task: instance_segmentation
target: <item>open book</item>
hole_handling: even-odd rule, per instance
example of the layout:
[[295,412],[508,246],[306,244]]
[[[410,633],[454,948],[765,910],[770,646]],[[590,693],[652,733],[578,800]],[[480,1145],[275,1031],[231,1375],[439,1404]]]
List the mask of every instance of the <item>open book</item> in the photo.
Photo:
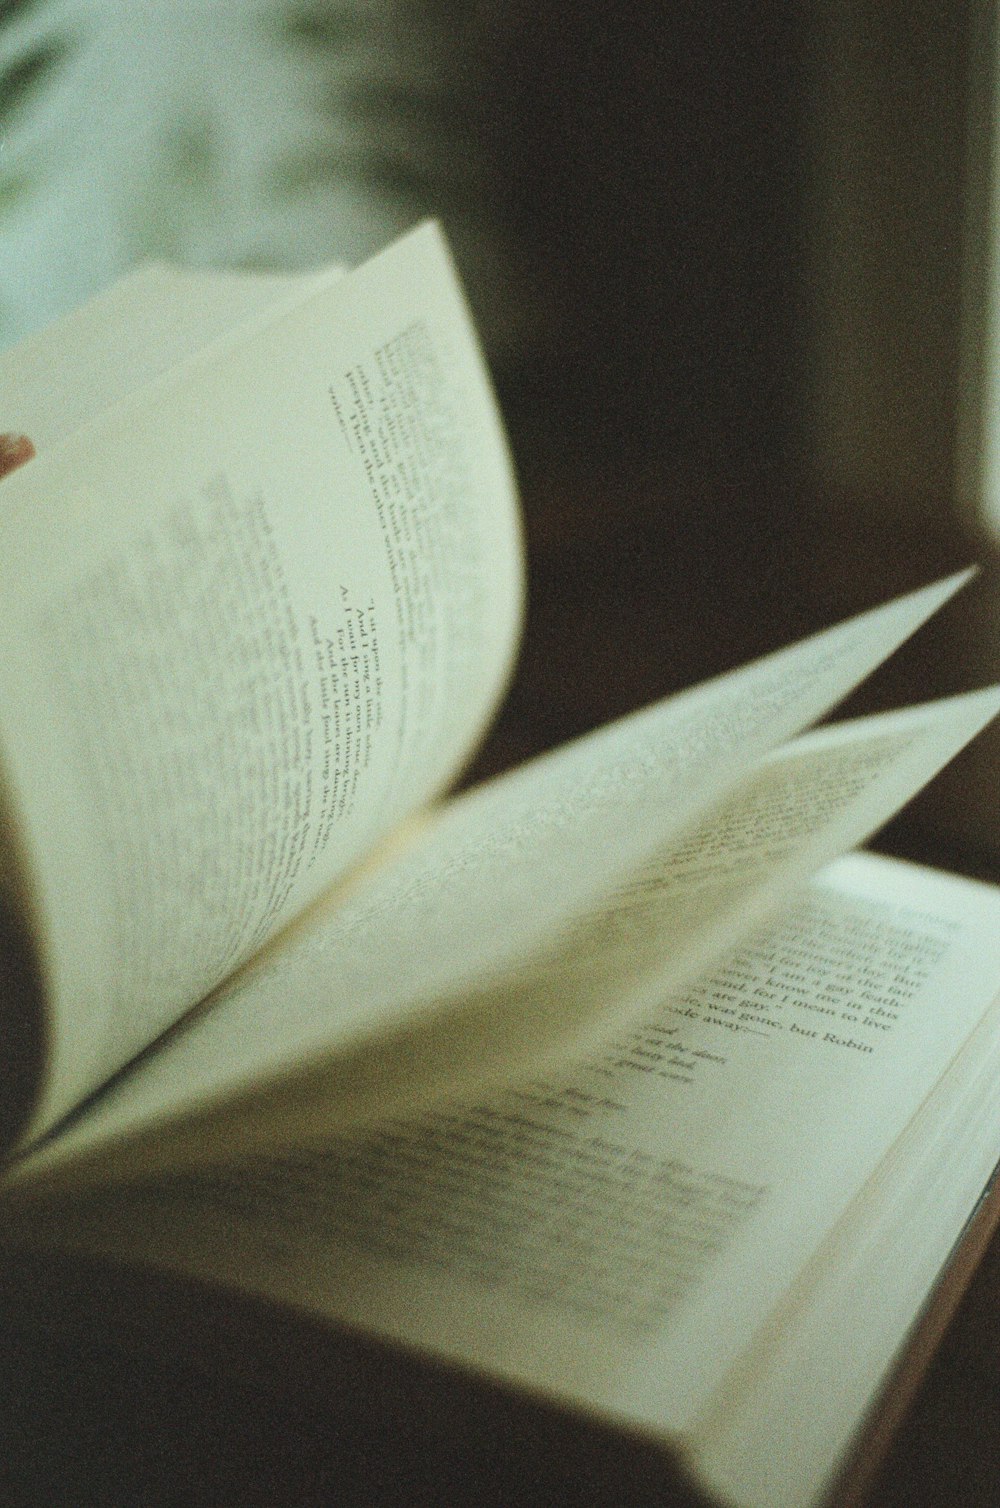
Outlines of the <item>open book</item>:
[[0,730],[5,908],[3,1234],[12,1270],[38,1272],[41,1252],[99,1257],[121,1273],[169,1273],[335,1334],[364,1334],[448,1371],[599,1422],[672,1457],[707,1491],[738,1504],[805,1504],[823,1493],[1000,1155],[1000,894],[989,887],[870,855],[851,853],[1000,709],[997,689],[806,732],[954,593],[962,578],[928,587],[610,726],[453,800],[440,799],[485,728],[512,668],[523,594],[517,505],[501,425],[440,234],[425,226],[358,271],[287,280],[146,270],[2,360],[3,419],[30,433],[39,455],[0,484]]

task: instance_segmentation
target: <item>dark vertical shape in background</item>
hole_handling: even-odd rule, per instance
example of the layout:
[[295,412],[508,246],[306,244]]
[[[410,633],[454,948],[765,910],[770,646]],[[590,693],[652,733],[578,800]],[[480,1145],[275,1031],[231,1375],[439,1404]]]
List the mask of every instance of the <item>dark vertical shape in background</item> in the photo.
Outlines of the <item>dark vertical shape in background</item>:
[[[784,477],[801,448],[799,403],[803,357],[803,22],[792,6],[640,2],[623,8],[589,2],[574,7],[542,7],[515,29],[517,53],[505,71],[514,148],[509,173],[512,213],[537,261],[542,343],[535,354],[536,398],[556,404],[556,445],[584,464],[662,468],[669,477],[694,470],[736,483],[763,469]],[[515,428],[529,431],[536,404],[521,405],[510,395]]]
[[521,6],[486,110],[504,221],[525,258],[524,364],[501,381],[501,394],[523,476],[531,581],[529,630],[512,699],[476,773],[481,775],[741,659],[791,633],[769,611],[790,576],[785,541],[790,503],[802,493],[806,356],[807,24],[795,6],[643,1],[622,8],[587,0],[576,6]]

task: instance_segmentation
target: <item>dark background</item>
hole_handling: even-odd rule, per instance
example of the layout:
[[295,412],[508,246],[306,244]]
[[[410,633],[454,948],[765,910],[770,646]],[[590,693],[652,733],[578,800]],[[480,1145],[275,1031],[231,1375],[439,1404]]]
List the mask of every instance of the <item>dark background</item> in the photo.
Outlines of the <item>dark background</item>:
[[[528,633],[513,694],[475,774],[488,772],[614,715],[976,559],[984,568],[978,583],[851,707],[880,707],[979,684],[1000,673],[1000,552],[979,521],[994,26],[990,8],[977,0],[907,5],[635,4],[627,17],[589,0],[580,6],[513,11],[481,104],[480,127],[499,222],[512,247],[511,346],[497,353],[497,375],[523,485],[530,578]],[[999,738],[989,734],[892,828],[885,841],[911,855],[989,876],[1000,859]],[[472,283],[473,301],[488,302],[491,288]]]

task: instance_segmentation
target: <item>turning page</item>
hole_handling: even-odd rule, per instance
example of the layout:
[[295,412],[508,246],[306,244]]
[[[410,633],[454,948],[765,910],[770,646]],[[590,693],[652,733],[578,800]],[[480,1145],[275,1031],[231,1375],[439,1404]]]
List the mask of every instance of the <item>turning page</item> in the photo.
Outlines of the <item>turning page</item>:
[[141,266],[77,310],[0,355],[0,386],[4,393],[4,427],[30,435],[37,452],[45,453],[110,407],[134,397],[140,389],[223,336],[235,334],[252,319],[275,314],[282,302],[290,306],[345,274],[338,268],[288,275],[197,270],[152,261]]
[[[783,668],[789,681],[857,633],[855,622],[702,690],[686,707],[671,702],[588,739],[450,804],[395,864],[385,866],[334,909],[319,911],[214,996],[205,1010],[123,1075],[16,1172],[27,1194],[43,1170],[71,1181],[232,1158],[280,1143],[307,1141],[352,1123],[378,1121],[407,1105],[529,1072],[543,1060],[580,1054],[588,1041],[633,1018],[645,1002],[691,977],[782,900],[793,883],[871,833],[997,711],[1000,695],[993,690],[817,732],[772,754],[710,802],[698,822],[698,798],[705,799],[707,722],[724,708],[727,734],[742,694],[753,716],[763,681]],[[686,758],[698,764],[698,792],[683,779]]]
[[437,229],[425,226],[362,269],[223,339],[88,423],[5,481],[0,531],[0,746],[47,987],[50,1060],[33,1130],[50,1124],[203,996],[452,777],[486,723],[509,671],[522,606],[520,543],[512,476],[499,420],[464,304]]

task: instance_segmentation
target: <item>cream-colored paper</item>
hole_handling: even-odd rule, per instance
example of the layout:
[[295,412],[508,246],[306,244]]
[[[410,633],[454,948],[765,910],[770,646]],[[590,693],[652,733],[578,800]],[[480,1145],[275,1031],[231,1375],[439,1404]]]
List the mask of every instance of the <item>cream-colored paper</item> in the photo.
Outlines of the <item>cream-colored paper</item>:
[[522,604],[515,498],[504,440],[470,324],[437,230],[425,226],[366,267],[165,375],[134,400],[107,412],[5,481],[0,540],[0,590],[4,651],[0,669],[0,741],[27,854],[52,1003],[50,1077],[34,1129],[47,1125],[199,999],[450,778],[485,724],[508,673]]
[[[613,815],[618,836],[631,824],[644,837],[642,860],[624,872],[605,871],[603,890],[593,895],[597,855],[608,856],[611,833],[595,843],[596,811],[580,811],[586,782],[567,777],[561,801],[578,800],[574,829],[566,832],[540,819],[525,825],[523,808],[496,806],[499,792],[525,794],[519,781],[463,799],[457,847],[446,818],[394,866],[328,914],[320,913],[215,997],[205,1011],[134,1067],[17,1173],[29,1191],[44,1169],[79,1181],[75,1158],[90,1158],[89,1176],[100,1179],[230,1159],[282,1145],[306,1145],[354,1123],[377,1123],[418,1100],[520,1077],[543,1062],[582,1054],[588,1041],[625,1027],[645,1005],[680,987],[787,897],[791,885],[871,832],[919,788],[1000,706],[995,690],[818,731],[774,753],[697,827],[649,849],[651,814],[640,789],[619,793]],[[541,897],[537,877],[552,869],[554,840],[559,863],[590,882],[555,927],[536,932]],[[607,790],[600,740],[591,748],[590,790]],[[547,760],[543,774],[552,801],[561,760]],[[498,929],[507,921],[519,946],[498,946]],[[519,854],[498,844],[513,831],[520,833]],[[577,826],[587,834],[576,851],[571,847]],[[579,775],[580,746],[570,766]]]
[[[631,1032],[567,1074],[313,1147],[92,1196],[31,1214],[35,1236],[124,1258],[188,1271],[395,1339],[588,1408],[680,1446],[731,1501],[760,1508],[804,1503],[822,1486],[848,1430],[940,1262],[998,1142],[993,1084],[1000,1034],[1000,901],[992,889],[882,859],[855,856],[832,865],[807,888],[799,906],[681,994],[664,997]],[[885,1314],[796,1457],[795,1387],[818,1387],[837,1349],[824,1330],[833,1317],[844,1339],[864,1320],[865,1261],[890,1249],[893,1261],[866,1272]],[[939,1210],[917,1196],[921,1180],[941,1194]],[[961,1199],[946,1192],[948,1169],[960,1173]],[[949,1151],[954,1133],[969,1159],[963,1169]],[[787,1442],[776,1455],[761,1440],[770,1431]],[[920,1222],[901,1240],[908,1213]]]
[[271,313],[283,303],[291,305],[344,274],[333,268],[311,275],[256,274],[185,269],[162,263],[146,263],[75,312],[0,355],[0,392],[4,394],[3,428],[28,434],[43,455],[113,405],[132,399],[143,387],[205,349],[211,342],[244,330],[250,321]]

